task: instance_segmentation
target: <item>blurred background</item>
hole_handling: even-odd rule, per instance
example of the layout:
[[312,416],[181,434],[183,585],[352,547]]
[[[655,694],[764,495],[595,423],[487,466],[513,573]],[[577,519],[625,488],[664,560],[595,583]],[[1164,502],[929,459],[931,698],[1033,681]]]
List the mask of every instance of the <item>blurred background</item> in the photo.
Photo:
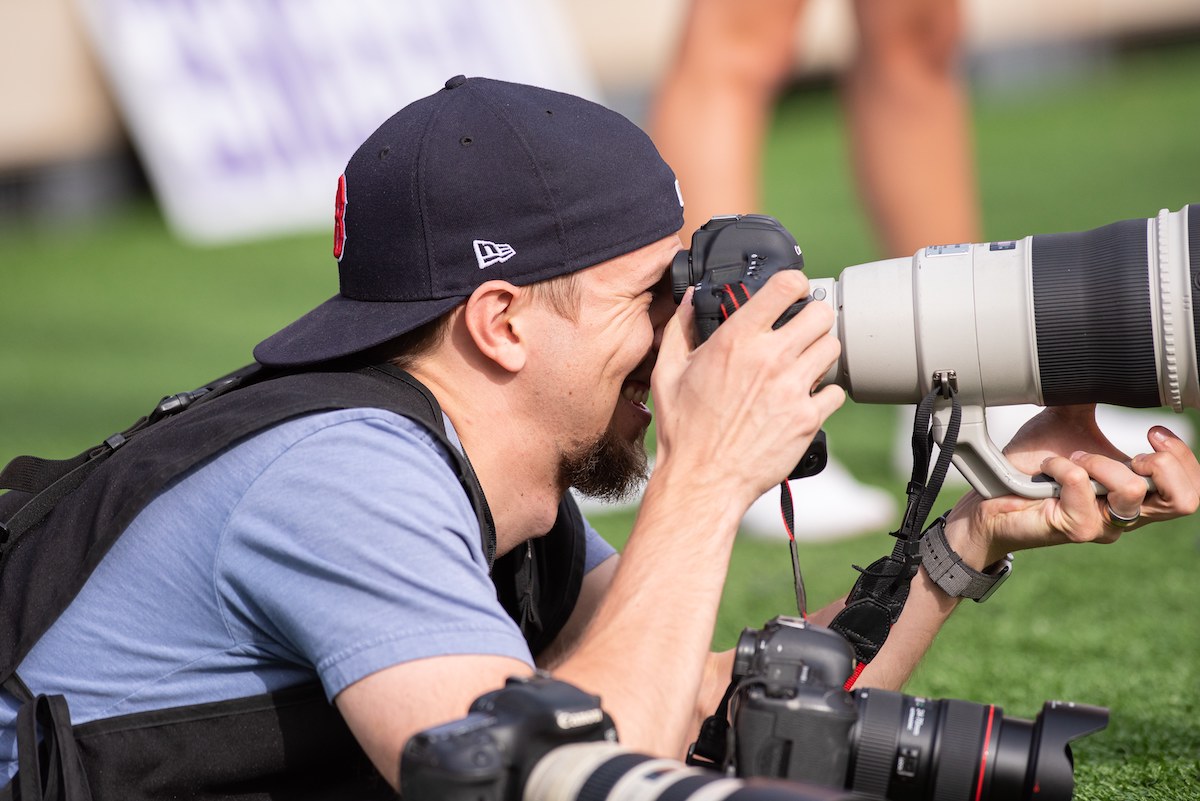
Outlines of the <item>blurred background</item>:
[[[393,3],[82,0],[0,0],[0,447],[0,464],[20,453],[67,457],[131,423],[165,394],[194,387],[249,361],[252,345],[337,291],[330,226],[335,180],[357,143],[394,111],[460,72],[547,85],[606,102],[649,129],[653,104],[681,40],[687,1],[421,0]],[[966,87],[983,241],[1090,228],[1200,201],[1200,4],[1192,0],[964,0],[961,75]],[[1200,620],[1192,594],[1200,561],[1195,519],[1129,535],[1115,546],[1058,549],[1018,556],[1016,575],[992,601],[958,611],[908,691],[999,703],[1012,715],[1031,717],[1046,698],[1059,697],[1113,707],[1110,729],[1079,747],[1079,798],[1193,799],[1200,796]],[[838,81],[859,47],[853,13],[845,0],[811,0],[764,136],[759,210],[780,217],[804,247],[809,272],[824,276],[886,254],[855,185]],[[715,645],[729,647],[743,627],[789,611],[792,594],[787,548],[776,540],[739,539]],[[893,466],[895,409],[850,404],[827,426],[833,451],[857,479],[900,499],[905,479]],[[846,593],[855,576],[850,564],[866,564],[891,549],[886,527],[848,539],[800,546],[812,604]],[[601,532],[620,545],[634,513],[626,509],[596,516]],[[960,490],[951,488],[938,505],[948,508]]]

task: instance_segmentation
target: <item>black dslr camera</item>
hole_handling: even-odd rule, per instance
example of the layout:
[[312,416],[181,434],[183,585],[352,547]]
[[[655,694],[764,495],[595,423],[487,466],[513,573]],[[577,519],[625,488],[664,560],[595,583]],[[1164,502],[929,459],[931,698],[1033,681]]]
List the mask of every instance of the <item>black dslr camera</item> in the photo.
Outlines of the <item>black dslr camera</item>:
[[837,633],[796,618],[777,617],[760,630],[745,629],[737,644],[729,716],[734,742],[721,744],[728,764],[721,766],[742,776],[770,776],[831,786],[899,801],[910,799],[1071,799],[1074,783],[1070,742],[1106,727],[1109,714],[1105,708],[1063,702],[1047,701],[1035,721],[1006,718],[997,706],[952,699],[930,699],[875,689],[848,692],[843,689],[855,666],[852,647]]
[[611,717],[600,708],[599,698],[542,674],[529,678],[509,678],[505,688],[485,694],[474,701],[467,717],[418,733],[407,742],[401,760],[402,798],[447,801],[517,801],[533,769],[549,751],[567,743],[616,742],[617,734]]
[[[682,250],[675,255],[671,269],[672,287],[676,303],[680,303],[689,285],[697,287],[693,299],[699,341],[705,341],[739,305],[760,289],[773,274],[784,269],[804,270],[802,250],[792,235],[774,218],[764,215],[715,216],[694,233],[690,250]],[[790,306],[774,325],[777,329],[802,309],[811,299],[805,298]]]
[[[763,286],[770,276],[784,269],[803,270],[804,263],[802,251],[793,236],[774,218],[763,215],[716,216],[693,234],[691,249],[676,253],[671,268],[672,287],[676,304],[680,303],[688,286],[695,286],[693,298],[697,339],[701,343],[708,339],[722,322]],[[826,434],[821,430],[788,478],[797,479],[819,474],[828,462]],[[812,298],[804,298],[791,305],[772,326],[778,329],[808,304]]]

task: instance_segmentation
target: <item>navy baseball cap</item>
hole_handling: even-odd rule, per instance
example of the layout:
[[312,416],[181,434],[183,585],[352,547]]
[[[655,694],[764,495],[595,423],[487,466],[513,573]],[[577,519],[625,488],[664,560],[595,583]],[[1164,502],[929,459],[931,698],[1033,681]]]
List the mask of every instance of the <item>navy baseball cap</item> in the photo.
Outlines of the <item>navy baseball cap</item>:
[[338,261],[340,293],[256,346],[253,356],[266,366],[295,367],[342,358],[377,347],[452,310],[485,281],[499,278],[521,286],[587,268],[674,234],[682,227],[682,197],[675,177],[645,133],[620,114],[578,97],[531,86],[488,79],[455,76],[437,93],[413,102],[385,122],[356,150],[339,179],[335,204],[334,254]]

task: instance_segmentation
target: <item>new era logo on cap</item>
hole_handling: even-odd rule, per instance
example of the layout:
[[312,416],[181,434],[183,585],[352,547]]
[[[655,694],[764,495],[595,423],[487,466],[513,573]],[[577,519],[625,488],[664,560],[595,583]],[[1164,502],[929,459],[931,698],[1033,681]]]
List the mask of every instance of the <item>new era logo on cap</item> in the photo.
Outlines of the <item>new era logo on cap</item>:
[[473,246],[479,269],[483,269],[494,264],[506,262],[516,254],[514,248],[508,244],[484,240],[473,240]]

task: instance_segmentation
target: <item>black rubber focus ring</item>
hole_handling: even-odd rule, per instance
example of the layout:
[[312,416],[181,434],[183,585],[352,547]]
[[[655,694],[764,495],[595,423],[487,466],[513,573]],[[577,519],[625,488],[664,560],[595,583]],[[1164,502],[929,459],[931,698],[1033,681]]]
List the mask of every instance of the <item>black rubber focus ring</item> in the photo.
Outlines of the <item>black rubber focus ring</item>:
[[1032,276],[1037,347],[1043,399],[1046,405],[1100,402],[1133,407],[1158,407],[1160,403],[1153,332],[1147,246],[1147,219],[1121,221],[1086,232],[1042,235],[1032,237]]

